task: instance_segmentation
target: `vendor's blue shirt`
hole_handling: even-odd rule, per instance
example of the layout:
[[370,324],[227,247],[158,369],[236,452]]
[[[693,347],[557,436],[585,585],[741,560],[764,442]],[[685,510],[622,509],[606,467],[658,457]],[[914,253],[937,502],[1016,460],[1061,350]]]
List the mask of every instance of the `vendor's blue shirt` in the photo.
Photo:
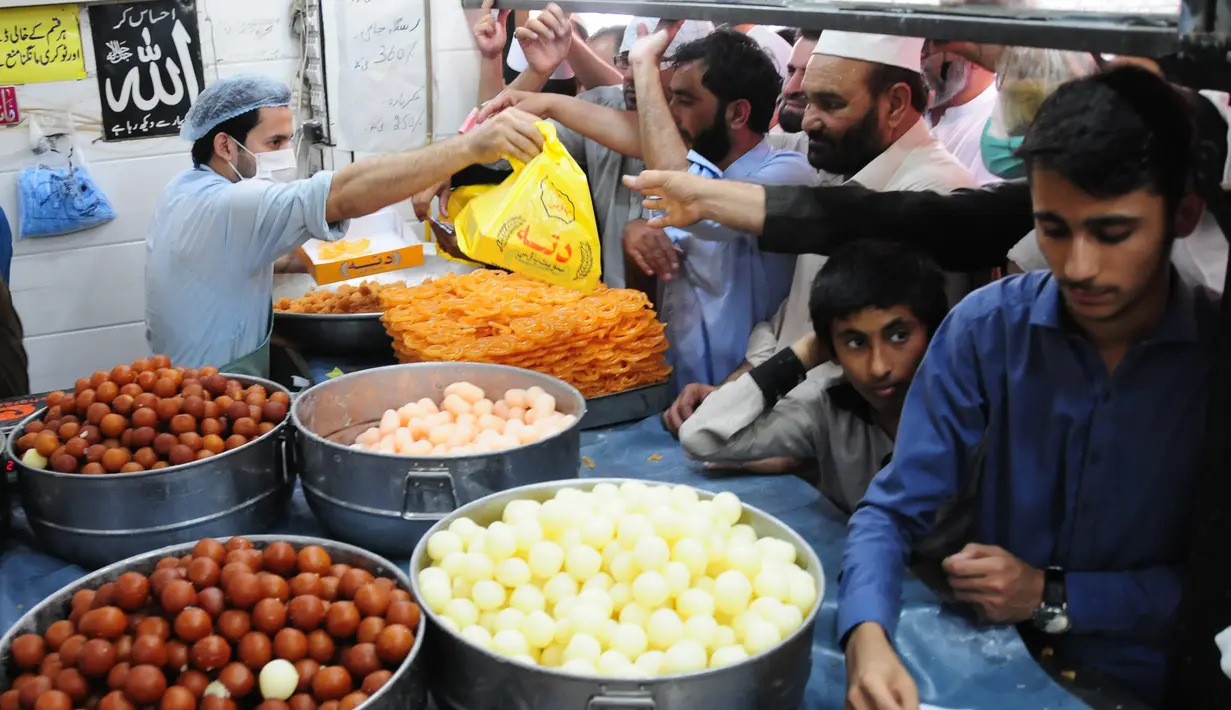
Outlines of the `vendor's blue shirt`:
[[[755,237],[706,220],[684,229],[667,228],[667,234],[682,254],[681,267],[672,280],[662,282],[661,316],[666,325],[670,361],[675,369],[675,381],[679,387],[689,383],[719,384],[742,363],[754,325],[772,318],[790,291],[796,256],[762,252],[758,249]],[[696,152],[689,152],[690,173],[713,179],[729,179],[761,184],[813,184],[817,172],[800,153],[774,150],[763,140],[722,171]]]
[[326,205],[334,173],[320,171],[308,179],[279,184],[263,180],[230,181],[206,166],[184,171],[172,179],[157,206],[146,240],[146,338],[153,352],[167,354],[175,364],[187,367],[223,366],[258,349],[267,337],[272,304],[272,263],[312,238],[327,240],[340,238],[344,231],[326,224]]
[[839,637],[863,622],[874,621],[893,634],[900,607],[903,567],[912,544],[930,532],[942,504],[954,498],[976,474],[968,464],[983,445],[987,454],[975,502],[974,541],[1001,547],[1039,569],[1055,564],[1066,569],[1071,632],[1055,639],[1056,648],[1076,662],[1103,671],[1153,700],[1162,695],[1167,641],[1174,626],[1181,589],[1180,565],[1202,450],[1208,392],[1215,351],[1217,297],[1204,289],[1194,291],[1173,274],[1169,307],[1155,335],[1131,348],[1110,375],[1094,346],[1077,333],[1063,313],[1063,298],[1051,273],[1035,272],[995,282],[970,295],[955,308],[935,335],[907,396],[893,460],[874,480],[850,524],[839,594]]

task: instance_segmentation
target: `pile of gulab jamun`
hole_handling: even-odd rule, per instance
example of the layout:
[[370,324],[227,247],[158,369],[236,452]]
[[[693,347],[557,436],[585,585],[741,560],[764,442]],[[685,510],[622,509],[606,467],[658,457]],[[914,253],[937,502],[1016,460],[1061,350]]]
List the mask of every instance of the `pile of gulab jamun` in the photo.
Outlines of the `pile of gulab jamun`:
[[31,422],[15,444],[25,465],[65,473],[96,474],[133,473],[189,463],[228,451],[266,434],[286,418],[291,399],[284,391],[267,392],[259,383],[249,386],[220,374],[214,366],[198,369],[174,367],[166,356],[158,355],[78,380],[73,392],[52,392],[46,397],[47,411],[41,421]]
[[250,710],[354,710],[387,683],[410,653],[420,619],[420,608],[392,578],[376,577],[362,568],[333,563],[327,550],[313,544],[296,551],[288,542],[275,542],[258,551],[246,537],[231,537],[225,545],[211,538],[199,541],[188,556],[163,558],[149,576],[133,570],[96,589],[76,592],[68,618],[51,623],[43,632],[18,635],[9,650],[11,687],[0,694],[0,710]]

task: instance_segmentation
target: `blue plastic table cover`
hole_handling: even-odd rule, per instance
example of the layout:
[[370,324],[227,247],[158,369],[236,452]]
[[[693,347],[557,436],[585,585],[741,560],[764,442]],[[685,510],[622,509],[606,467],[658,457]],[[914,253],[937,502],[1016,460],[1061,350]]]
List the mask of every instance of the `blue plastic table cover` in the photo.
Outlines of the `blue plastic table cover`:
[[[812,545],[821,560],[826,579],[825,596],[815,630],[811,675],[803,708],[807,710],[842,710],[845,681],[844,658],[835,641],[837,580],[846,528],[841,515],[811,486],[794,476],[713,476],[688,459],[655,417],[627,426],[583,433],[582,452],[588,463],[581,465],[581,477],[635,478],[664,483],[692,485],[705,490],[734,492],[745,502],[779,518]],[[1031,657],[1014,629],[980,627],[941,606],[936,596],[917,580],[908,577],[904,593],[904,610],[895,641],[918,684],[922,700],[945,708],[981,710],[1068,710],[1089,707],[1054,683]],[[14,520],[14,533],[0,559],[0,630],[6,630],[39,601],[83,575],[85,571],[38,551],[19,509]],[[296,492],[288,520],[270,533],[325,536],[311,514],[300,490]],[[402,566],[410,560],[394,560]]]

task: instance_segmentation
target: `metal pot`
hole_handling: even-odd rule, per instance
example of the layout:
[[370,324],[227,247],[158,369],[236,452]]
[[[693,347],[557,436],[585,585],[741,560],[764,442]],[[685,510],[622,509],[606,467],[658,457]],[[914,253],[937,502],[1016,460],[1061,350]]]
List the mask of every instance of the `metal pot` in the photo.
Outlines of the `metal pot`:
[[[20,495],[26,516],[40,545],[50,554],[88,568],[96,568],[169,543],[188,542],[211,536],[228,536],[244,530],[265,531],[282,519],[293,489],[294,470],[287,459],[290,424],[286,419],[267,434],[231,451],[203,460],[153,471],[99,476],[61,473],[28,467],[19,460],[15,443],[30,423],[43,417],[43,409],[23,420],[10,436],[6,452],[16,463]],[[290,392],[277,383],[259,378],[229,374],[225,375],[246,385],[260,384],[270,391]]]
[[[696,710],[714,708],[725,710],[789,710],[800,707],[811,670],[813,630],[824,592],[824,577],[820,561],[810,546],[789,527],[761,510],[745,505],[741,522],[749,525],[761,536],[773,536],[795,545],[800,565],[814,576],[819,598],[799,629],[773,649],[735,665],[693,673],[639,680],[576,676],[548,668],[527,666],[476,646],[440,624],[440,617],[423,605],[424,620],[433,628],[426,643],[424,668],[437,704],[447,710],[529,710],[539,708],[558,710]],[[505,504],[518,499],[548,500],[566,486],[588,491],[600,483],[623,484],[625,479],[589,479],[541,484],[498,493],[459,509],[432,528],[426,536],[448,527],[457,518],[464,516],[483,526],[500,519]],[[410,574],[415,597],[419,599],[418,573],[429,564],[425,537],[411,557]],[[713,498],[714,493],[698,490],[701,499]]]
[[284,338],[303,352],[318,355],[342,355],[351,357],[360,355],[383,354],[393,358],[393,343],[381,320],[382,313],[346,314],[317,314],[274,312],[274,334]]
[[[91,573],[62,588],[37,605],[14,624],[0,640],[0,659],[7,659],[13,640],[25,633],[44,633],[53,622],[68,618],[73,594],[84,589],[95,589],[129,571],[136,571],[147,575],[153,572],[159,559],[172,556],[180,557],[191,552],[196,541],[167,547],[135,556]],[[385,685],[361,705],[364,710],[419,710],[427,707],[426,688],[420,668],[414,666],[424,641],[426,627],[421,623],[409,655]],[[278,541],[288,542],[297,550],[309,545],[317,545],[328,551],[333,562],[362,568],[375,575],[393,578],[401,589],[410,589],[409,580],[403,571],[385,559],[358,548],[328,540],[289,536],[247,536],[258,550]],[[0,688],[9,688],[13,679],[7,675],[10,664],[0,662]]]
[[[291,409],[302,485],[308,502],[316,516],[334,536],[372,550],[403,557],[409,555],[426,530],[457,507],[496,492],[527,484],[578,477],[580,465],[580,421],[587,410],[584,398],[576,389],[553,377],[513,367],[475,363],[418,363],[363,370],[317,385],[298,397]],[[466,380],[492,393],[537,385],[555,397],[559,411],[576,416],[578,421],[569,429],[539,442],[494,454],[421,458],[356,450],[349,447],[362,431],[377,424],[384,412],[427,397],[439,402],[447,385]]]

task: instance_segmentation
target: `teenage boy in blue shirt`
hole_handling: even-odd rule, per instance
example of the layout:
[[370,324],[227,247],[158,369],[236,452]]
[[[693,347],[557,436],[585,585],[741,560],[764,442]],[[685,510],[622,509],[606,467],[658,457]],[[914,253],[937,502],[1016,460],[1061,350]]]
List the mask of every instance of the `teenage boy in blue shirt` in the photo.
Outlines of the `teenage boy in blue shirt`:
[[[1200,461],[1218,306],[1215,295],[1180,280],[1169,260],[1172,243],[1194,230],[1204,206],[1190,191],[1194,130],[1191,106],[1162,79],[1140,69],[1124,68],[1065,84],[1045,101],[1019,152],[1027,163],[1037,236],[1051,270],[1006,279],[979,290],[958,305],[937,332],[908,393],[893,461],[873,481],[850,525],[839,594],[839,633],[846,646],[849,707],[855,710],[917,709],[918,688],[892,647],[905,563],[912,544],[932,531],[940,507],[978,478],[972,543],[942,564],[955,593],[990,623],[1021,624],[1025,635],[1042,634],[1060,657],[1105,673],[1154,704],[1160,700],[1166,675],[1166,649],[1180,597],[1185,532]],[[981,471],[968,464],[981,447],[987,451]]]

